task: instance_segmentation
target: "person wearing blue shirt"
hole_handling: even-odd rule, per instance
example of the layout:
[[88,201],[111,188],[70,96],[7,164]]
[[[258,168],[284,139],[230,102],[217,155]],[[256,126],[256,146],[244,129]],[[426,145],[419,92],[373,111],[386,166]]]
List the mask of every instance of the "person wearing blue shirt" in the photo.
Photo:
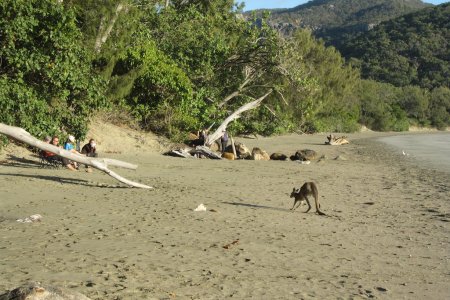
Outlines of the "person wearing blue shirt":
[[[79,152],[75,150],[74,145],[75,141],[75,137],[73,135],[69,135],[68,139],[64,144],[64,149],[70,151],[74,153],[80,154]],[[78,166],[76,162],[71,162],[73,161],[69,162],[72,164],[75,169],[78,169]],[[70,166],[69,168],[71,169]]]

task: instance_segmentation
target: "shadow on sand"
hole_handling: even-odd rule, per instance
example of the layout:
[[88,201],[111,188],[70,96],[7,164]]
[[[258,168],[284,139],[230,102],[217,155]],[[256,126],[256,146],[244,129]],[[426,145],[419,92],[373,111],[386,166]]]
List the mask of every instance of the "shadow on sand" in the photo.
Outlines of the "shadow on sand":
[[12,155],[8,154],[8,158],[5,160],[0,162],[1,165],[13,167],[28,168],[41,168],[44,166],[38,161],[32,160],[24,158],[22,158]]
[[88,186],[92,187],[111,188],[129,188],[125,186],[112,185],[97,183],[82,179],[71,178],[55,176],[37,175],[18,174],[10,173],[0,173],[0,176],[11,176],[29,178],[35,178],[33,179],[52,181],[63,184],[68,184]]
[[[279,211],[292,212],[289,208],[284,208],[274,207],[262,205],[253,204],[249,203],[229,202],[222,202],[222,203],[231,205],[249,207],[249,208],[266,209]],[[321,217],[326,217],[333,218],[339,220],[341,220],[341,217],[336,215],[323,214]],[[315,213],[308,213],[312,215],[318,215]],[[309,214],[303,211],[300,213],[304,213]],[[297,212],[297,210],[294,211]]]
[[273,210],[290,212],[290,209],[284,208],[274,207],[262,205],[252,204],[248,203],[232,202],[222,202],[222,203],[231,205],[249,207],[249,208],[266,209]]

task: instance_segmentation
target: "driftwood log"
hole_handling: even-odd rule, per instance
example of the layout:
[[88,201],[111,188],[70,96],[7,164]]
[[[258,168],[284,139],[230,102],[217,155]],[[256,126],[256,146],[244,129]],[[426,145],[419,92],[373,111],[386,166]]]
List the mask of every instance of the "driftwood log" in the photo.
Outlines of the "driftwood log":
[[222,159],[222,157],[220,155],[213,151],[209,148],[205,146],[198,146],[194,149],[193,149],[190,151],[191,155],[201,154],[202,155],[211,159]]
[[340,145],[349,144],[349,141],[348,141],[346,136],[336,137],[334,135],[330,134],[331,135],[327,136],[328,141],[325,142],[325,144],[332,145]]
[[104,172],[121,182],[134,187],[151,189],[153,187],[131,181],[108,169],[108,166],[116,166],[129,169],[136,169],[137,165],[113,159],[103,158],[93,158],[68,151],[35,138],[30,133],[19,127],[14,127],[0,123],[0,133],[37,148],[54,153],[57,155],[79,163],[91,166]]
[[213,151],[209,148],[205,146],[197,146],[193,149],[177,149],[171,150],[165,153],[165,155],[187,158],[196,158],[200,155],[204,156],[211,159],[222,159],[222,157]]
[[231,144],[232,148],[233,154],[236,160],[237,156],[236,148],[235,146],[233,137],[230,135]]

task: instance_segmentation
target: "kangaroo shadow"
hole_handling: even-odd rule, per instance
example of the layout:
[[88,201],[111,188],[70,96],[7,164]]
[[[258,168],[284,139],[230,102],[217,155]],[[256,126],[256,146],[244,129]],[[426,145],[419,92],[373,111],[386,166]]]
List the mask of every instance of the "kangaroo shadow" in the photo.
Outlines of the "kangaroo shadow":
[[[231,205],[248,207],[250,208],[265,209],[279,211],[289,212],[293,212],[291,209],[287,208],[274,207],[262,205],[247,203],[233,202],[229,202],[223,201],[222,203]],[[342,220],[341,216],[327,214],[323,214],[321,217],[333,218],[338,220]],[[307,212],[303,212],[301,213],[305,213]]]
[[266,209],[280,211],[285,211],[289,212],[290,210],[291,209],[284,208],[274,207],[262,205],[248,203],[234,202],[222,202],[222,203],[231,205],[247,207],[252,208],[262,209]]

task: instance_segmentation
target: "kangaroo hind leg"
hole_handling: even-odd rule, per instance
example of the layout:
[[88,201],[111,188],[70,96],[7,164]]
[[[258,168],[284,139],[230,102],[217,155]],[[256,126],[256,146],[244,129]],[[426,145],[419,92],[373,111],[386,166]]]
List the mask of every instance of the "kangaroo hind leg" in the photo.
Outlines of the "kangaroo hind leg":
[[305,198],[306,202],[308,206],[308,209],[304,212],[306,213],[310,211],[311,207],[309,200],[306,196]]
[[313,197],[315,198],[315,202],[316,210],[317,214],[322,215],[327,215],[321,211],[320,210],[320,203],[318,201],[318,197]]

